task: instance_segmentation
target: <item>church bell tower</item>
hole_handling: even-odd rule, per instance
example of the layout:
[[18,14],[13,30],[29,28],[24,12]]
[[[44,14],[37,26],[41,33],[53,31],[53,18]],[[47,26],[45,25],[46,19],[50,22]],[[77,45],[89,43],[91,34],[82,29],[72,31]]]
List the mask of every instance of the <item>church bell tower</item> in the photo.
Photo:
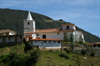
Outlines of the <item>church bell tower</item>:
[[32,17],[30,12],[28,12],[28,16],[27,17],[25,21],[24,19],[24,33],[33,32],[35,32],[35,22]]

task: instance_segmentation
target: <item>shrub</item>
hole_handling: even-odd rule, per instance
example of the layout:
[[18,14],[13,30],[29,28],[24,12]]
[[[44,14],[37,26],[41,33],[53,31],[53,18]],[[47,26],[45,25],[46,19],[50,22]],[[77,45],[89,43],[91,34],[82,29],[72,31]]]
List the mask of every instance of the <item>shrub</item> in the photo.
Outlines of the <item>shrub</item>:
[[95,52],[93,50],[90,54],[90,56],[93,56],[91,57],[95,56]]
[[81,53],[82,55],[86,55],[87,50],[83,50],[82,48]]
[[68,53],[71,53],[71,50],[66,48],[63,49]]
[[26,54],[18,54],[14,52],[12,52],[7,55],[1,55],[0,58],[0,65],[3,66],[1,65],[6,66],[32,66],[32,64],[35,64],[38,60],[40,56],[40,53],[42,53],[38,50],[30,50],[29,52],[28,50]]
[[58,56],[68,59],[70,58],[66,55],[67,54],[62,53]]

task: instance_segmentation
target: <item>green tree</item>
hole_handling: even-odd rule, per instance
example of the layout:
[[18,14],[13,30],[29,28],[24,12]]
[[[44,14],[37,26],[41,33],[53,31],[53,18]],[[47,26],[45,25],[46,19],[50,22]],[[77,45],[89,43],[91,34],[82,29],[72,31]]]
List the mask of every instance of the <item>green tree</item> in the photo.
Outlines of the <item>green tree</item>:
[[74,37],[72,33],[71,32],[70,36],[71,48],[73,52],[74,49]]
[[0,26],[0,31],[2,29]]
[[80,40],[79,43],[82,44],[83,43],[83,39],[81,34],[79,40]]
[[74,41],[74,37],[72,33],[70,35],[69,41],[72,42]]
[[68,42],[68,37],[66,32],[64,32],[64,42]]

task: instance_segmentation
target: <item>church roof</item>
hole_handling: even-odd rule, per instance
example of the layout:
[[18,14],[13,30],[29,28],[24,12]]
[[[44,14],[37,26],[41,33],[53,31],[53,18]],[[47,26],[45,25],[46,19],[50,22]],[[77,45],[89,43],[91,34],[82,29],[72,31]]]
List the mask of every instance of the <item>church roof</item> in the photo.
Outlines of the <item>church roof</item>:
[[39,41],[61,41],[63,40],[57,39],[32,39],[30,40]]
[[33,20],[30,12],[28,12],[28,15],[26,20]]
[[62,26],[66,26],[73,25],[75,26],[75,24],[69,23],[65,24],[62,24]]
[[38,29],[34,32],[28,32],[24,34],[26,34],[39,33],[53,33],[66,32],[73,32],[74,30],[73,29],[67,30],[61,30],[61,27],[60,29],[58,28],[59,29],[56,28],[54,29]]

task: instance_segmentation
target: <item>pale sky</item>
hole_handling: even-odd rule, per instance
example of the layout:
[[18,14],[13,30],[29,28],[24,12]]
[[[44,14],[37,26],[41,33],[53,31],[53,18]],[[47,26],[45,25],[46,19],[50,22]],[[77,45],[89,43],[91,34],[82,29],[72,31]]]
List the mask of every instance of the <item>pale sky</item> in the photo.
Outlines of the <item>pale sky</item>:
[[14,9],[21,10],[25,10],[41,14],[48,16],[53,19],[56,20],[63,19],[64,21],[73,23],[77,26],[95,35],[100,37],[100,0],[0,0],[0,8],[5,8]]

